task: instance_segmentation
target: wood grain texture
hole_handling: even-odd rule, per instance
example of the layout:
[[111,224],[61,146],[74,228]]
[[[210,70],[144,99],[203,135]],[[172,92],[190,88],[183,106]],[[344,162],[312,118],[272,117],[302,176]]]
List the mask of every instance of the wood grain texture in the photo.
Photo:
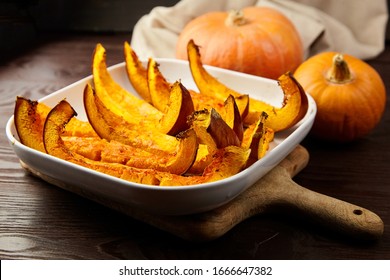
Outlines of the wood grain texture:
[[[376,213],[384,223],[384,233],[377,242],[360,242],[348,236],[343,236],[297,215],[286,215],[275,212],[253,216],[233,228],[219,239],[203,243],[189,242],[149,225],[51,185],[30,175],[22,169],[4,135],[6,121],[12,114],[16,95],[21,95],[34,99],[38,99],[90,74],[91,54],[96,43],[101,42],[107,49],[109,66],[123,61],[122,41],[130,39],[131,34],[41,34],[38,43],[31,46],[24,52],[0,62],[0,128],[2,132],[0,141],[0,259],[7,259],[390,259],[390,167],[389,163],[390,157],[390,106],[388,100],[385,113],[379,126],[368,136],[351,144],[337,145],[319,142],[309,136],[301,143],[309,150],[310,160],[306,168],[293,178],[296,183],[310,190],[354,204]],[[388,45],[384,53],[369,62],[383,78],[389,95],[390,89],[390,49]]]

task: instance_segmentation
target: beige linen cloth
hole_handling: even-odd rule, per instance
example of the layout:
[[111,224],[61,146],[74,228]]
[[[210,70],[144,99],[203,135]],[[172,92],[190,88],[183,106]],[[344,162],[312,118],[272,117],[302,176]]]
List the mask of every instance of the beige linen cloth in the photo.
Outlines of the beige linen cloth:
[[252,0],[182,0],[172,7],[156,7],[148,14],[142,17],[134,27],[131,44],[140,58],[157,57],[173,58],[175,54],[175,49],[178,36],[185,25],[192,19],[209,11],[238,9],[248,6],[270,6],[284,13],[295,25],[302,39],[306,58],[322,51],[336,51],[352,55],[362,59],[373,58],[383,51],[385,42],[386,24],[388,19],[387,0]]

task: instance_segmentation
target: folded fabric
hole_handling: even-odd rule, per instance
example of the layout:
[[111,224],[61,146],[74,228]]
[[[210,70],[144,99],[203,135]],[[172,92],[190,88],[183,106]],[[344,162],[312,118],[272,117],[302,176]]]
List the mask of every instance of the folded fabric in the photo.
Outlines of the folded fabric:
[[304,47],[306,57],[325,51],[336,51],[349,54],[362,59],[367,59],[375,57],[384,50],[386,27],[388,16],[386,0],[375,0],[375,4],[366,0],[329,0],[325,1],[319,0],[245,0],[241,1],[233,0],[218,0],[214,1],[204,0],[182,0],[172,7],[156,7],[138,21],[134,27],[131,42],[133,48],[141,58],[174,57],[177,39],[181,31],[188,22],[199,15],[212,11],[228,11],[233,9],[237,10],[247,6],[267,6],[275,8],[285,14],[295,25],[301,37]]

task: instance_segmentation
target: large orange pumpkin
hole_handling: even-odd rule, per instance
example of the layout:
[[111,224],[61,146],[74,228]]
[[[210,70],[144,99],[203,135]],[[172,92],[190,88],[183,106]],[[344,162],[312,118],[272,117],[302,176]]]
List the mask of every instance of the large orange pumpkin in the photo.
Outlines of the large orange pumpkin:
[[311,133],[321,139],[343,142],[351,141],[366,135],[379,123],[385,109],[386,101],[386,92],[384,84],[380,76],[375,69],[365,62],[355,57],[348,55],[343,55],[333,52],[325,52],[316,55],[310,58],[300,65],[294,74],[295,77],[306,91],[313,97],[317,105],[317,113]]
[[256,7],[250,6],[239,11],[223,12],[211,12],[200,16],[194,19],[187,24],[182,31],[177,42],[176,53],[176,57],[180,59],[187,59],[187,45],[189,40],[193,39],[196,44],[199,45],[203,63],[246,73],[275,79],[288,71],[294,71],[303,60],[303,46],[299,35],[295,27],[289,19],[279,12],[274,9],[266,7]]

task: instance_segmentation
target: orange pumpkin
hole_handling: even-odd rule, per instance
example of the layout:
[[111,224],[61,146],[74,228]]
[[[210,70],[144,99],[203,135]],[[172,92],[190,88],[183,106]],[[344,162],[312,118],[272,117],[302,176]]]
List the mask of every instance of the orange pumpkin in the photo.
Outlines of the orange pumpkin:
[[245,8],[240,11],[224,12],[212,12],[199,16],[188,23],[182,31],[177,42],[176,51],[176,57],[180,59],[187,59],[187,45],[190,39],[193,39],[196,44],[199,45],[203,63],[210,65],[274,79],[289,71],[294,71],[303,60],[303,46],[299,35],[295,27],[289,19],[279,12],[274,9],[266,7],[256,7],[250,6]]
[[370,65],[359,59],[349,55],[343,55],[333,52],[324,52],[310,58],[300,65],[294,74],[295,77],[303,87],[314,99],[317,105],[317,113],[311,133],[321,139],[343,142],[347,142],[366,135],[379,123],[385,109],[386,101],[386,92],[384,84],[379,74]]

